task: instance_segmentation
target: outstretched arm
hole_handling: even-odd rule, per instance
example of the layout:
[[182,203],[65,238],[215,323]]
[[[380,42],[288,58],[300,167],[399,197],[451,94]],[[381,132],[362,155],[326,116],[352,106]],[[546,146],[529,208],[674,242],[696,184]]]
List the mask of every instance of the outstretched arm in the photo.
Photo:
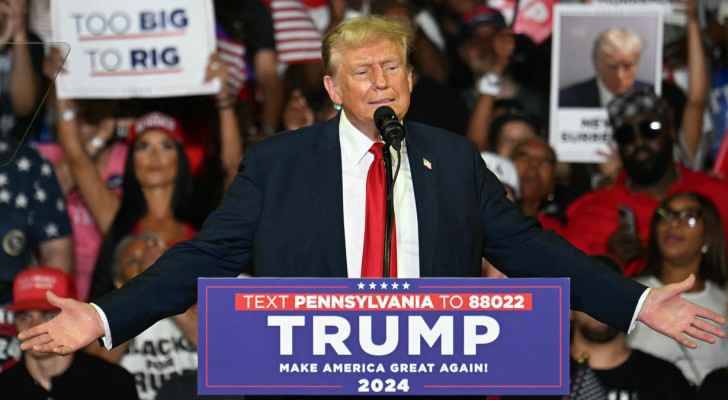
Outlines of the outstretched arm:
[[474,158],[478,185],[481,189],[481,223],[484,227],[484,256],[500,268],[510,277],[540,276],[545,277],[571,277],[572,308],[589,314],[597,319],[625,332],[629,331],[635,311],[639,320],[655,330],[688,347],[696,347],[695,339],[712,343],[719,337],[724,337],[725,333],[714,324],[725,324],[725,318],[716,313],[685,300],[680,295],[690,289],[694,283],[694,276],[681,283],[650,289],[642,306],[638,311],[639,299],[647,288],[618,274],[593,267],[593,260],[553,233],[542,231],[533,220],[524,217],[506,197],[502,187],[495,176],[485,168],[481,158],[475,153]]
[[[220,207],[209,216],[201,231],[195,239],[183,242],[171,248],[146,271],[127,283],[124,287],[98,299],[95,303],[103,312],[107,319],[113,344],[117,345],[134,337],[158,320],[184,312],[196,302],[197,277],[235,277],[250,263],[254,236],[262,206],[262,196],[255,181],[259,176],[257,158],[254,151],[249,153],[233,183],[226,194]],[[20,333],[21,348],[60,354],[68,354],[86,346],[104,335],[104,325],[100,316],[91,304],[70,299],[54,300],[56,305],[61,309],[61,313],[51,320]]]

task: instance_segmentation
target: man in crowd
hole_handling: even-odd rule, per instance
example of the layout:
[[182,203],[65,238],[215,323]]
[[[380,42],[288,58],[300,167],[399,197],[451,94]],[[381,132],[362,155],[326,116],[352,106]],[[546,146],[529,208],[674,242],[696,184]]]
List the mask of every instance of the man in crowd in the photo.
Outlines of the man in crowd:
[[619,262],[628,276],[638,274],[644,266],[643,253],[649,234],[650,220],[660,201],[671,194],[679,192],[693,192],[701,194],[712,200],[718,208],[725,227],[728,220],[728,187],[725,182],[710,177],[703,173],[689,170],[673,160],[673,146],[675,138],[675,131],[669,106],[649,89],[636,89],[614,100],[608,107],[608,113],[624,169],[613,185],[587,194],[576,200],[567,211],[568,223],[564,231],[566,238],[577,247],[588,254],[609,254]]
[[323,42],[323,58],[328,72],[323,82],[332,101],[343,109],[336,119],[266,140],[250,149],[221,206],[208,219],[196,239],[178,244],[166,252],[154,265],[120,289],[89,304],[49,294],[49,300],[63,309],[61,314],[49,322],[21,332],[22,347],[66,355],[101,337],[108,349],[135,336],[159,319],[185,311],[195,302],[197,277],[234,277],[244,270],[255,276],[301,277],[361,277],[480,276],[483,256],[511,276],[569,276],[572,281],[572,308],[583,310],[626,332],[635,318],[690,347],[696,346],[694,339],[712,342],[725,334],[703,317],[721,324],[725,318],[681,299],[680,294],[692,286],[693,277],[678,284],[648,290],[635,282],[599,271],[590,259],[552,233],[542,231],[533,220],[524,217],[506,197],[502,186],[485,166],[479,154],[465,138],[421,124],[405,122],[406,135],[399,176],[394,189],[395,229],[391,249],[395,262],[384,266],[384,225],[375,216],[382,216],[385,197],[383,147],[372,114],[383,105],[392,108],[398,120],[403,120],[409,107],[412,79],[406,56],[411,33],[408,26],[393,20],[370,16],[345,21],[327,34]]
[[612,28],[601,33],[595,41],[592,55],[596,76],[586,81],[575,84],[560,91],[559,96],[559,107],[574,107],[595,108],[604,107],[615,97],[623,94],[633,88],[640,88],[651,87],[647,83],[636,81],[636,77],[642,49],[642,42],[638,35],[632,31],[620,28]]
[[[39,399],[76,399],[80,397],[133,400],[138,398],[132,376],[122,368],[81,352],[63,356],[27,350],[23,355],[22,360],[13,367],[0,374],[0,387],[5,398],[30,400]],[[13,283],[13,303],[10,308],[15,312],[15,322],[19,331],[25,330],[50,320],[60,311],[46,300],[46,293],[51,292],[58,296],[75,298],[72,281],[67,273],[56,269],[44,267],[29,268],[17,275]]]
[[[189,371],[197,372],[197,344],[198,326],[197,307],[193,306],[187,312],[161,320],[156,323],[136,337],[116,348],[111,352],[102,351],[101,355],[114,355],[113,361],[117,362],[134,376],[140,400],[153,400],[160,389],[169,381]],[[121,287],[136,276],[146,270],[165,250],[164,242],[155,235],[144,234],[125,238],[118,246],[115,253],[113,269],[115,285]]]

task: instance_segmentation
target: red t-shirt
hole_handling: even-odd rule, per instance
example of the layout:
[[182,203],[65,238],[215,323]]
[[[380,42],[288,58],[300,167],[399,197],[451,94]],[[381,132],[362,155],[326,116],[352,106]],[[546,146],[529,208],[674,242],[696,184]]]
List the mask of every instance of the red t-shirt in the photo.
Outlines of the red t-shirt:
[[[609,187],[585,194],[574,202],[567,210],[568,222],[563,231],[565,237],[575,246],[590,255],[598,255],[607,254],[607,239],[618,228],[619,222],[618,208],[625,205],[634,211],[636,228],[639,237],[645,247],[648,241],[650,224],[654,212],[659,205],[659,201],[648,194],[631,192],[626,186],[626,178],[623,171],[615,183]],[[677,193],[692,192],[702,195],[713,201],[720,214],[724,229],[728,236],[728,182],[711,177],[703,173],[689,170],[682,166],[678,166],[679,177],[670,189],[668,195]],[[625,267],[625,275],[630,276],[638,274],[644,266],[643,262],[634,262]]]

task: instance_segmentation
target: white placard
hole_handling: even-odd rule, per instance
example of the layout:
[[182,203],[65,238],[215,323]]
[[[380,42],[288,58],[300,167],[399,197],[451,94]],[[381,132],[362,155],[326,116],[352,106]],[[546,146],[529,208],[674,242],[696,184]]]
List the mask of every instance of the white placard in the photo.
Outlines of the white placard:
[[687,23],[687,16],[685,12],[686,8],[685,7],[684,0],[594,0],[592,4],[619,6],[619,7],[636,5],[640,6],[649,5],[653,5],[658,6],[662,10],[665,23],[681,26],[685,26]]
[[639,37],[642,47],[633,86],[652,87],[658,95],[661,91],[663,28],[662,12],[658,6],[637,6],[618,8],[610,6],[576,5],[555,5],[552,58],[552,80],[550,98],[550,143],[556,151],[559,161],[569,162],[596,163],[604,161],[604,155],[610,152],[611,132],[603,102],[603,90],[599,86],[599,77],[593,61],[595,39],[603,32],[612,28],[628,29]]
[[122,2],[97,2],[86,0],[53,0],[51,10],[54,41],[70,44],[70,53],[64,67],[67,72],[60,75],[56,83],[59,98],[107,98],[156,97],[210,94],[219,91],[219,81],[203,83],[208,58],[216,49],[213,8],[210,0],[126,0]]

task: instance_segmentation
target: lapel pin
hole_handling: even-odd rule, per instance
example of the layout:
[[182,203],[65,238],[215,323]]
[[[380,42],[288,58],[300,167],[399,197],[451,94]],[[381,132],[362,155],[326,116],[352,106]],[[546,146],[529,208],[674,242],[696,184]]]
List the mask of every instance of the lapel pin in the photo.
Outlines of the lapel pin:
[[423,159],[423,163],[424,167],[428,169],[428,170],[432,170],[432,164],[428,159],[424,158]]

